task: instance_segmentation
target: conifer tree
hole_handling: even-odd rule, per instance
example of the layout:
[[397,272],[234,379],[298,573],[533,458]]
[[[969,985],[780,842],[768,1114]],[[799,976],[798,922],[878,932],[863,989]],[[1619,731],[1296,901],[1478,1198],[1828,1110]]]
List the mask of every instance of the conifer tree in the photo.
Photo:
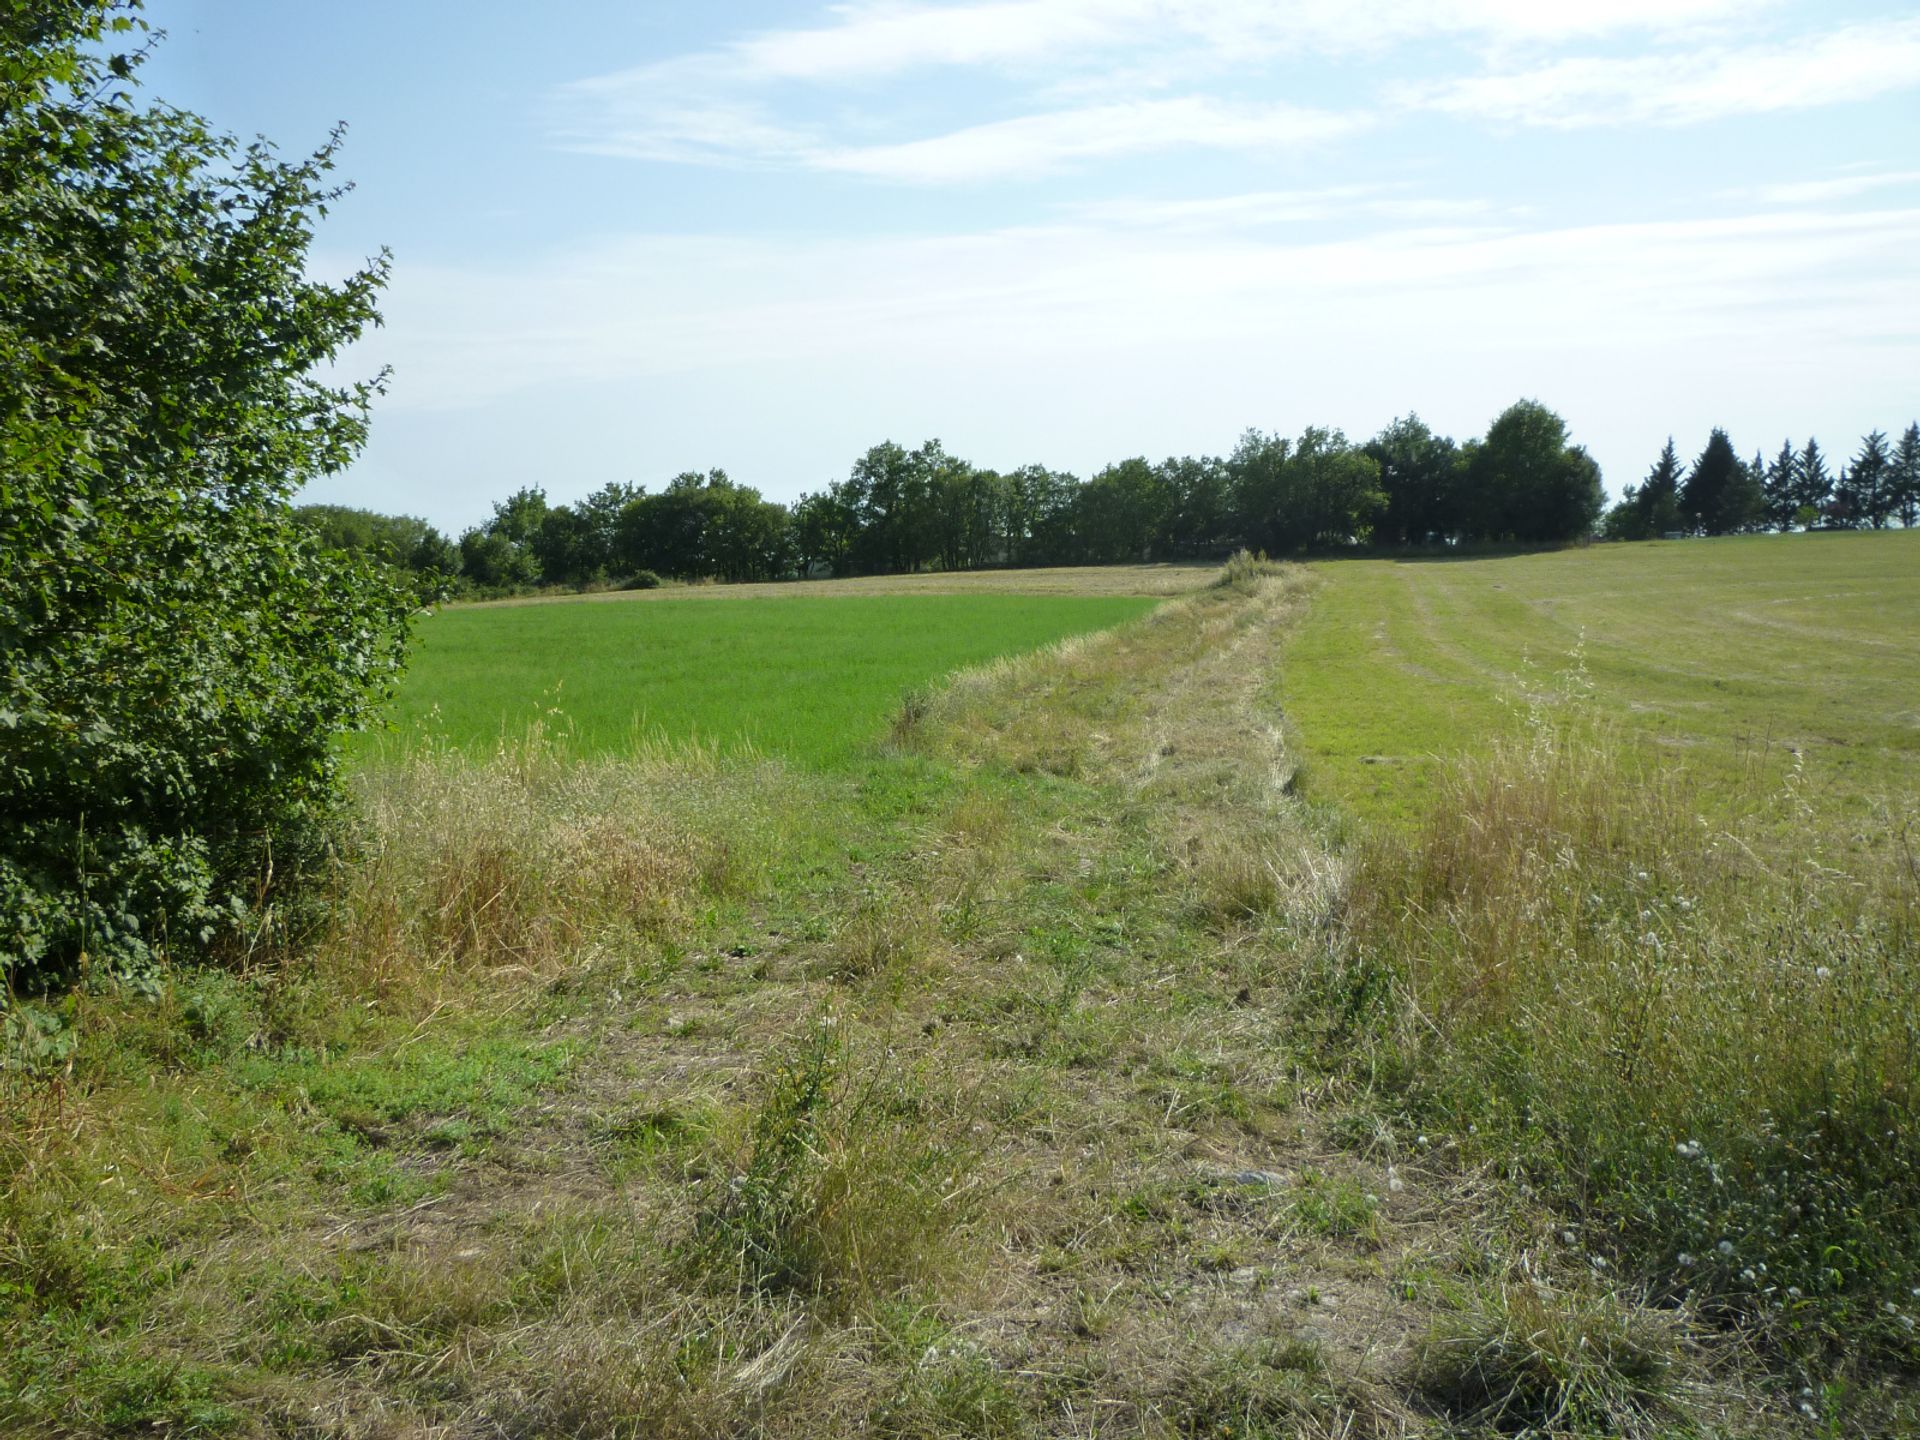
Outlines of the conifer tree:
[[1762,486],[1766,520],[1771,527],[1783,533],[1793,529],[1799,504],[1797,497],[1798,460],[1792,444],[1790,440],[1783,442],[1780,452],[1765,470]]
[[1893,493],[1894,508],[1903,526],[1911,528],[1920,523],[1920,423],[1910,425],[1903,435],[1895,453]]
[[1688,525],[1709,534],[1727,534],[1749,527],[1761,509],[1761,496],[1747,469],[1740,460],[1725,431],[1715,427],[1704,450],[1696,460],[1681,489],[1680,510]]
[[1844,489],[1837,485],[1837,499],[1843,500],[1848,514],[1848,523],[1854,527],[1884,528],[1894,509],[1894,460],[1884,433],[1876,429],[1863,439],[1861,450],[1848,467]]
[[1629,538],[1654,538],[1682,528],[1683,523],[1680,503],[1681,467],[1671,435],[1654,466],[1634,496],[1634,521]]
[[1833,495],[1834,483],[1815,439],[1810,438],[1805,447],[1796,458],[1795,469],[1794,497],[1797,519],[1811,527],[1823,518]]

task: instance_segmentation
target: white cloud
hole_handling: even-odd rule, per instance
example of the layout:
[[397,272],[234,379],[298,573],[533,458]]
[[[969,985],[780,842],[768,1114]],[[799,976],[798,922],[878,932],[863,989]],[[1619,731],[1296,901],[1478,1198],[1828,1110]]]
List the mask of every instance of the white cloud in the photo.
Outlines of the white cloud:
[[926,183],[970,181],[1048,173],[1078,161],[1189,148],[1255,152],[1281,150],[1334,139],[1364,127],[1364,118],[1280,104],[1256,105],[1230,104],[1194,97],[1089,106],[995,122],[907,143],[821,151],[811,158],[817,167],[899,181]]
[[1823,180],[1772,184],[1734,193],[1740,198],[1751,198],[1766,204],[1790,206],[1814,206],[1837,200],[1853,199],[1883,189],[1920,185],[1920,170],[1902,171],[1866,171],[1847,174]]
[[1056,108],[908,141],[860,145],[835,142],[818,133],[780,125],[752,106],[702,102],[683,104],[672,101],[607,105],[596,126],[574,118],[560,134],[568,149],[627,158],[718,164],[780,164],[924,185],[1047,175],[1083,161],[1188,148],[1263,153],[1325,142],[1365,128],[1369,118],[1278,103],[1233,103],[1202,97],[1175,97]]
[[[1218,98],[1218,87],[1198,92],[1192,82],[1232,73],[1271,85],[1267,67],[1288,57],[1365,52],[1450,35],[1502,47],[1548,44],[1619,33],[1664,33],[1769,8],[1776,0],[1377,0],[1291,0],[981,0],[951,5],[866,0],[830,8],[829,23],[756,32],[715,48],[574,82],[552,96],[552,134],[567,149],[634,158],[694,163],[791,165],[916,182],[1044,173],[1076,160],[1183,147],[1257,150],[1327,138],[1365,123],[1358,117]],[[864,101],[869,87],[931,67],[990,69],[1031,81],[1019,113],[934,135],[892,141],[850,140],[823,121],[795,122],[782,116],[810,113],[796,87]]]
[[1070,207],[1066,214],[1089,225],[1205,231],[1238,231],[1339,220],[1364,219],[1438,223],[1483,220],[1495,210],[1486,200],[1441,198],[1407,194],[1403,185],[1364,183],[1285,191],[1264,191],[1190,200],[1121,199],[1087,202]]
[[1276,344],[1292,364],[1323,356],[1421,357],[1439,369],[1503,351],[1711,354],[1713,367],[1763,368],[1766,356],[1862,355],[1890,343],[1920,358],[1920,208],[1874,212],[1764,214],[1726,219],[1534,229],[1499,226],[1392,228],[1356,238],[1312,243],[1229,234],[1068,224],[931,238],[645,237],[557,256],[531,269],[409,267],[398,274],[386,308],[390,326],[362,346],[370,360],[396,363],[392,410],[482,407],[523,392],[782,365],[891,373],[943,366],[1068,365],[1129,354],[1156,366],[1170,353],[1200,350],[1226,368]]
[[1809,108],[1859,100],[1920,85],[1920,18],[1851,26],[1788,43],[1724,50],[1710,49],[1622,58],[1573,58],[1527,70],[1478,76],[1407,90],[1402,98],[1411,105],[1506,124],[1575,128],[1618,125],[1684,125],[1740,115]]
[[892,75],[923,66],[1022,66],[1038,62],[1069,68],[1092,52],[1139,46],[1191,45],[1243,59],[1253,53],[1350,51],[1439,35],[1461,35],[1501,42],[1556,41],[1632,31],[1667,31],[1772,8],[1767,0],[1392,0],[1295,0],[1280,5],[1268,0],[986,0],[982,3],[934,4],[879,1],[835,6],[831,24],[765,31],[733,43],[726,51],[741,78],[824,81]]

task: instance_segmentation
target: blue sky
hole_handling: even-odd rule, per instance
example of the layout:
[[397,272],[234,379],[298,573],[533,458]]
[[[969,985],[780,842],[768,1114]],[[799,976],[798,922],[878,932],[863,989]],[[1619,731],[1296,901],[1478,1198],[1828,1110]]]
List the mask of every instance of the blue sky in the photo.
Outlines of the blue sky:
[[237,133],[310,149],[338,119],[352,127],[340,168],[358,187],[321,230],[313,266],[334,277],[383,244],[395,255],[385,323],[348,357],[353,371],[394,367],[366,454],[310,497],[419,514],[457,531],[523,483],[569,501],[613,479],[658,486],[678,470],[716,466],[784,501],[838,478],[869,444],[937,437],[978,464],[1091,470],[1127,456],[1225,452],[1242,430],[1334,425],[1361,439],[1409,410],[1463,439],[1523,394],[1559,409],[1617,490],[1641,478],[1670,432],[1688,455],[1722,424],[1745,454],[1814,433],[1835,453],[1920,417],[1920,8],[1801,0],[975,0],[703,5],[149,0],[147,16],[169,36],[145,75],[150,90]]

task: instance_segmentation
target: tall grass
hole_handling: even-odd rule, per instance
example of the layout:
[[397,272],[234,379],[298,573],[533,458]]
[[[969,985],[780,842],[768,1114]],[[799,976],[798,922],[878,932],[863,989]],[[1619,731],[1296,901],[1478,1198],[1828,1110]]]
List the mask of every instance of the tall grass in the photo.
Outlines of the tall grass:
[[1790,770],[1754,808],[1753,835],[1781,805],[1802,814],[1803,851],[1763,853],[1743,829],[1709,825],[1682,776],[1625,747],[1602,722],[1537,714],[1530,737],[1453,770],[1423,830],[1409,840],[1377,839],[1363,850],[1349,891],[1351,940],[1331,998],[1364,1040],[1375,1078],[1397,1093],[1424,1127],[1449,1129],[1470,1154],[1503,1160],[1585,1224],[1588,1245],[1629,1265],[1656,1291],[1754,1322],[1790,1348],[1827,1340],[1919,1358],[1913,1332],[1920,1305],[1920,894],[1909,828],[1893,862],[1853,872],[1823,858],[1818,829]]

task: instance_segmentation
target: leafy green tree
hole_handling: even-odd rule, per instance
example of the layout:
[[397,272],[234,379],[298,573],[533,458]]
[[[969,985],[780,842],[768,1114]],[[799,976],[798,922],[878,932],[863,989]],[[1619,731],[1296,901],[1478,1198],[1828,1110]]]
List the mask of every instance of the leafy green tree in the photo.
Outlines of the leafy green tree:
[[318,854],[338,799],[335,737],[366,720],[401,663],[412,596],[387,568],[323,547],[297,520],[290,500],[307,480],[345,465],[360,448],[379,381],[330,386],[320,370],[375,319],[385,257],[333,285],[307,277],[312,228],[338,190],[329,181],[339,134],[308,158],[282,162],[263,141],[243,147],[194,116],[138,97],[138,13],[108,0],[68,0],[0,12],[0,815],[0,972],[11,984],[49,982],[83,963],[132,974],[167,952],[193,952],[261,923],[268,876],[283,882]]
[[1003,531],[1012,563],[1019,565],[1053,565],[1069,563],[1078,557],[1077,542],[1073,529],[1074,500],[1081,483],[1070,473],[1052,471],[1041,465],[1028,465],[1005,475]]
[[794,570],[797,561],[792,542],[790,515],[784,506],[765,500],[757,489],[735,484],[711,489],[706,497],[701,548],[705,560],[704,573],[733,582],[773,579]]
[[1231,501],[1231,478],[1225,462],[1218,456],[1168,458],[1155,467],[1168,502],[1162,530],[1154,539],[1154,553],[1164,557],[1220,554],[1234,547],[1235,523]]
[[802,495],[793,508],[793,537],[798,565],[803,568],[816,564],[825,566],[834,574],[845,573],[858,529],[858,520],[853,505],[840,494],[837,484],[821,492]]
[[323,548],[368,558],[413,572],[434,587],[459,573],[459,549],[438,529],[420,517],[395,515],[333,504],[304,504],[294,507],[294,517]]
[[1245,430],[1227,460],[1236,528],[1247,541],[1273,553],[1280,553],[1283,547],[1276,542],[1283,538],[1289,543],[1283,548],[1293,549],[1293,535],[1285,534],[1276,519],[1286,507],[1289,482],[1288,470],[1292,457],[1292,440],[1288,437],[1251,428]]
[[1483,441],[1473,449],[1465,469],[1468,488],[1463,507],[1469,533],[1477,538],[1529,542],[1564,542],[1592,534],[1605,501],[1599,468],[1583,448],[1570,445],[1563,418],[1535,400],[1521,400],[1496,417]]
[[853,568],[869,573],[897,573],[917,571],[938,558],[938,537],[934,521],[933,480],[952,461],[937,438],[910,452],[892,441],[874,446],[855,463],[841,494],[856,515],[857,533],[849,558]]
[[[606,579],[615,567],[615,542],[620,511],[641,493],[636,486],[613,481],[573,505],[552,506],[541,515],[530,500],[523,503],[529,519],[538,515],[524,541],[537,563],[541,580],[549,584],[585,585]],[[515,530],[527,529],[517,513],[505,522]]]
[[1417,545],[1448,537],[1459,531],[1460,519],[1456,481],[1458,474],[1458,448],[1450,438],[1434,435],[1417,414],[1396,419],[1365,447],[1378,466],[1385,505],[1373,532],[1376,542],[1391,545]]
[[1288,554],[1315,548],[1336,548],[1369,539],[1373,519],[1384,505],[1378,462],[1336,430],[1309,427],[1296,442],[1249,429],[1229,460],[1242,530],[1250,541],[1272,555]]
[[718,578],[733,581],[764,579],[791,572],[798,564],[790,517],[785,507],[764,500],[756,489],[737,485],[723,470],[715,469],[703,474],[687,471],[673,478],[659,495],[638,494],[621,512],[614,546],[616,566],[630,574],[644,570],[683,579]]
[[1902,525],[1910,529],[1920,522],[1920,422],[1909,426],[1902,436],[1894,456],[1893,505]]
[[1155,539],[1164,533],[1174,500],[1162,474],[1145,457],[1135,457],[1107,467],[1080,487],[1074,503],[1074,526],[1084,558],[1093,563],[1137,562],[1150,558]]
[[462,533],[460,541],[463,574],[471,584],[486,592],[523,590],[543,583],[544,575],[536,540],[550,510],[543,488],[526,486],[494,505],[491,519]]
[[1003,549],[1004,482],[1001,476],[941,451],[931,466],[927,477],[930,526],[936,560],[943,570],[954,571],[976,568],[996,562]]
[[605,564],[599,553],[591,519],[569,505],[560,505],[548,509],[533,529],[526,543],[542,580],[550,585],[582,585],[604,577]]

